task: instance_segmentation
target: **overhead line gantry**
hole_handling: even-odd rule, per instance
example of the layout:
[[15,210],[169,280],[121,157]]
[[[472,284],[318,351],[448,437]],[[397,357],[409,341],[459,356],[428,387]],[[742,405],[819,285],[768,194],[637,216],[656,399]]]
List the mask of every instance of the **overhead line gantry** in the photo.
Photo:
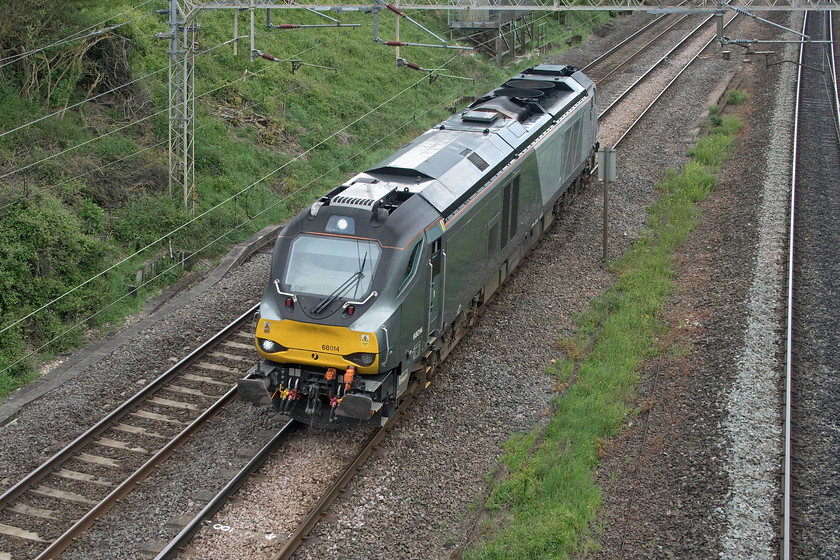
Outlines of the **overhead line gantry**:
[[[335,28],[344,25],[324,13],[363,12],[376,15],[384,9],[400,10],[424,10],[469,11],[490,10],[498,12],[583,11],[640,11],[654,13],[717,13],[720,21],[727,7],[721,0],[620,0],[590,0],[583,2],[576,0],[411,0],[405,3],[397,1],[399,8],[382,0],[345,0],[341,2],[326,2],[322,0],[291,0],[287,2],[263,0],[216,0],[201,2],[189,0],[169,0],[169,9],[160,12],[168,14],[169,32],[159,34],[160,39],[169,39],[169,187],[171,195],[177,186],[181,190],[185,207],[189,207],[195,196],[194,173],[194,158],[195,104],[193,91],[194,81],[193,59],[195,55],[196,15],[203,10],[234,9],[234,54],[237,46],[239,22],[239,13],[247,11],[250,17],[250,60],[263,55],[255,46],[255,11],[266,10],[268,28],[279,28],[270,24],[270,10],[300,9],[320,13],[335,22]],[[758,12],[826,10],[838,10],[840,6],[836,1],[814,0],[755,0],[746,8],[737,8],[748,16]]]

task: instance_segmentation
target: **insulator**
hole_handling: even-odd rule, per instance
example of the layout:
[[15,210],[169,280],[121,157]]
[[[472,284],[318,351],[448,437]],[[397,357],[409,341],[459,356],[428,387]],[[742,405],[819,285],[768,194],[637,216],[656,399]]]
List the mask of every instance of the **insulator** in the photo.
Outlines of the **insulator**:
[[410,68],[417,70],[424,71],[424,69],[420,66],[417,64],[410,62],[405,62],[405,65]]
[[384,4],[388,9],[392,11],[398,15],[402,16],[406,15],[403,12],[393,5],[389,3]]
[[386,41],[383,43],[387,46],[389,46],[398,47],[407,45],[408,44],[402,41],[397,41],[393,40],[395,41]]
[[295,24],[281,24],[273,26],[277,29],[294,29],[299,27],[299,25]]

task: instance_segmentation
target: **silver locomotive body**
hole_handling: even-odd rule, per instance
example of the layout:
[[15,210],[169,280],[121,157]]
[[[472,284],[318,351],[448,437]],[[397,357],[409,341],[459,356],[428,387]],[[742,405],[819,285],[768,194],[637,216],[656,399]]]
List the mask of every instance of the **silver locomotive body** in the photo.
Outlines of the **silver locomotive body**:
[[562,196],[586,180],[596,152],[597,113],[594,84],[584,74],[569,66],[540,65],[522,73],[315,202],[282,230],[275,247],[270,281],[262,301],[255,336],[258,353],[265,359],[252,370],[254,379],[240,382],[241,394],[248,400],[271,403],[291,416],[318,427],[379,425],[392,414],[411,383],[425,383],[436,364],[449,353],[482,306],[529,251],[555,217]]

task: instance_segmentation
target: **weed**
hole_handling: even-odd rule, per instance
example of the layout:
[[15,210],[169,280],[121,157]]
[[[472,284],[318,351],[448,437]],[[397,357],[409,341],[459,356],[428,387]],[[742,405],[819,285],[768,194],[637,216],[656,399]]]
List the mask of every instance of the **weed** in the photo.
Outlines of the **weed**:
[[739,105],[744,103],[747,99],[747,95],[745,91],[735,89],[729,92],[728,101],[729,105]]

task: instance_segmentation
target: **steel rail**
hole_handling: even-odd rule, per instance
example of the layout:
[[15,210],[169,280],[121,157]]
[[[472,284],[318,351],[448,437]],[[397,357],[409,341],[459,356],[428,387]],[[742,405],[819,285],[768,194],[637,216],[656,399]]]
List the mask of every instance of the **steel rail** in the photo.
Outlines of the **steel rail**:
[[[690,39],[703,28],[707,24],[716,16],[711,16],[707,18],[695,28],[675,46],[663,56],[641,76],[623,92],[605,109],[599,115],[599,120],[607,114],[627,95],[634,89],[636,85],[646,78],[664,62],[676,51],[684,45]],[[710,42],[703,46],[703,50],[714,41],[714,37]],[[625,134],[635,125],[635,121]]]
[[[674,77],[651,102],[615,143],[614,147],[619,145],[635,126],[647,113],[664,95],[682,74],[686,70],[697,60],[698,56],[712,44],[717,38],[713,37],[699,49],[699,50],[691,59]],[[737,18],[737,12],[736,15],[724,24],[724,29]]]
[[86,445],[132,410],[138,404],[142,402],[177,374],[180,369],[198,355],[208,350],[237,325],[258,309],[257,304],[226,327],[146,386],[131,398],[110,413],[68,445],[3,493],[0,497],[0,510],[2,510],[21,495],[31,486],[40,480],[72,456],[77,449]]
[[835,109],[834,114],[836,131],[838,136],[838,141],[840,141],[840,94],[838,90],[837,71],[834,40],[833,35],[833,12],[827,12],[828,24],[828,28],[829,40],[831,45],[830,54],[832,78],[833,89],[835,104]]
[[324,513],[376,448],[393,428],[398,420],[405,412],[421,389],[420,384],[416,383],[410,397],[403,402],[392,417],[370,437],[351,464],[347,467],[313,508],[295,532],[289,538],[281,551],[272,560],[288,560],[306,538]]
[[[716,37],[714,37],[707,42],[677,74],[648,105],[637,118],[625,131],[614,144],[613,147],[617,147],[629,134],[642,119],[665,94],[688,67],[696,61],[698,56],[711,44],[715,41]],[[647,71],[644,76],[632,84],[619,98],[620,99],[626,95],[631,89],[635,88],[650,71]],[[724,24],[724,29],[728,26],[737,18],[737,14]],[[590,171],[590,176],[596,174],[598,170],[598,163]],[[599,121],[607,113],[607,109],[598,116]],[[617,99],[608,109],[611,109],[618,101]],[[695,29],[683,42],[696,32]]]
[[593,60],[581,69],[584,72],[600,62],[621,48],[658,23],[669,14],[662,14],[629,36],[607,51]]
[[145,463],[59,537],[53,543],[37,556],[35,560],[45,560],[55,558],[69,546],[95,522],[100,517],[113,507],[116,503],[127,495],[158,466],[166,460],[208,422],[213,417],[231,402],[236,397],[237,389],[234,385],[221,397]]
[[168,560],[175,557],[180,549],[187,545],[194,535],[198,532],[205,521],[211,519],[238,490],[265,462],[279,447],[300,425],[299,421],[289,420],[277,433],[225,486],[167,545],[155,558],[155,560]]
[[[787,304],[786,331],[785,399],[784,452],[784,485],[781,554],[783,560],[790,560],[791,520],[790,506],[791,500],[791,455],[792,441],[791,418],[792,410],[793,312],[794,284],[794,225],[798,139],[800,99],[805,42],[800,47],[797,76],[794,117],[794,123],[791,170],[789,236]],[[803,34],[806,28],[808,17],[807,11],[802,24]]]
[[622,62],[616,66],[605,75],[600,77],[596,84],[597,85],[601,83],[624,66],[635,58],[672,29],[687,19],[690,15],[684,15],[662,31],[648,43],[640,48]]
[[[0,497],[0,511],[11,505],[37,483],[47,477],[64,463],[74,457],[77,452],[88,445],[177,376],[185,366],[214,347],[249,318],[259,306],[255,305],[197,348],[95,424],[58,452],[3,493]],[[52,558],[63,550],[80,534],[113,505],[109,500],[115,501],[125,496],[141,480],[147,476],[153,466],[169,456],[204,423],[228,403],[236,393],[235,387],[224,395],[158,452],[155,456],[138,469],[105,498],[96,505],[39,555],[37,559]]]

